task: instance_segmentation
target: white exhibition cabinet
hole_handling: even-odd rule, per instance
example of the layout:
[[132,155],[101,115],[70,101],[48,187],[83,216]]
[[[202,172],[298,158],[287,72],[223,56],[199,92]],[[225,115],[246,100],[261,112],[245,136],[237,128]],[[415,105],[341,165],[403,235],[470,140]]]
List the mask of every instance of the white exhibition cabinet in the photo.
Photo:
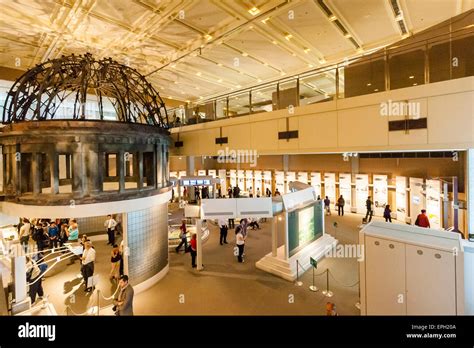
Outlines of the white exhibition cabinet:
[[363,245],[364,259],[360,264],[361,315],[454,315],[465,314],[464,305],[464,252],[459,233],[427,229],[414,226],[388,223],[375,221],[363,227],[359,235],[359,242]]

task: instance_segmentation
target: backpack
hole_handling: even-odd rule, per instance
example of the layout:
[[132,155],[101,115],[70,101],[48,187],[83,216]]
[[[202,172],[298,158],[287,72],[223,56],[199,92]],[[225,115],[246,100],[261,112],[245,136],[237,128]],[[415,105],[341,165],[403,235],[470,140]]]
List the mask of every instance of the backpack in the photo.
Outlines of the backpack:
[[42,227],[38,228],[35,227],[32,234],[32,239],[37,242],[40,241],[43,234],[43,230]]

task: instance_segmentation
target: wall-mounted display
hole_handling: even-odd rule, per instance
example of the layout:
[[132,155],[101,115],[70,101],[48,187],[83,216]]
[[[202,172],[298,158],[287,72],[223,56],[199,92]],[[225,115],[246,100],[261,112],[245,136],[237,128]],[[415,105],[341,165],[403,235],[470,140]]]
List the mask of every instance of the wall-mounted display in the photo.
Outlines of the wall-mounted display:
[[[396,179],[396,208],[397,220],[404,222],[407,216],[407,177],[397,176]],[[394,209],[391,210],[394,211]]]
[[208,175],[214,177],[212,178],[216,178],[216,170],[208,170]]
[[285,173],[282,171],[276,171],[275,174],[275,192],[277,189],[280,193],[281,194],[285,193]]
[[308,184],[308,173],[306,172],[298,172],[297,175],[297,181],[307,184]]
[[266,190],[269,189],[272,193],[273,195],[272,188],[272,172],[270,171],[264,171],[263,174],[263,190],[262,195],[265,195]]
[[[186,171],[179,171],[178,173],[178,177],[179,179],[185,176],[186,176]],[[180,188],[180,192],[181,198],[184,194],[184,188],[182,185]]]
[[254,187],[255,197],[258,193],[258,189],[260,189],[260,196],[264,196],[264,192],[262,189],[262,184],[263,182],[262,177],[262,173],[263,172],[255,170],[257,171],[254,171]]
[[316,197],[320,197],[323,198],[321,192],[321,173],[317,172],[312,172],[311,175],[311,185],[314,189]]
[[411,223],[414,224],[416,220],[417,215],[421,212],[422,209],[425,209],[425,197],[423,191],[424,180],[420,178],[409,178],[410,196],[410,213]]
[[365,214],[366,212],[366,202],[367,198],[369,195],[369,176],[366,174],[356,174],[355,177],[356,200],[356,209],[357,213],[361,214]]
[[441,182],[438,180],[426,180],[426,213],[429,219],[431,228],[441,229]]
[[247,192],[248,190],[249,196],[250,194],[254,195],[255,194],[254,191],[255,190],[253,180],[253,171],[251,170],[246,170],[245,173],[245,188]]
[[290,182],[296,181],[296,173],[294,172],[287,172],[286,174],[285,191],[283,192],[288,193],[290,192],[289,185]]
[[206,170],[198,170],[198,176],[206,176]]
[[374,194],[373,200],[375,209],[374,210],[374,215],[379,216],[383,216],[384,211],[385,207],[388,203],[388,194],[387,175],[373,175],[373,196]]
[[351,186],[351,174],[349,173],[340,173],[339,176],[339,195],[343,196],[345,202],[344,206],[346,211],[350,211],[351,207],[351,197],[352,193]]
[[229,176],[230,180],[229,180],[231,188],[233,188],[237,186],[237,170],[231,169],[229,172]]
[[[325,173],[324,176],[324,192],[325,190],[324,196],[328,196],[329,199],[334,208],[337,209],[335,205],[336,201],[336,188],[335,177],[335,173]],[[324,197],[321,198],[324,199]]]

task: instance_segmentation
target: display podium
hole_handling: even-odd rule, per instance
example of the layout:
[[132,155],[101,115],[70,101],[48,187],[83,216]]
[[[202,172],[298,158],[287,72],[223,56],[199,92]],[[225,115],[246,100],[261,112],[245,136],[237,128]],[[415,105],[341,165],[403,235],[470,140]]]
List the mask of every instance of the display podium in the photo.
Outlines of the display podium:
[[[272,228],[272,252],[266,255],[256,263],[256,267],[260,269],[290,281],[297,280],[297,263],[305,269],[309,268],[311,258],[318,260],[324,257],[325,253],[337,245],[337,240],[324,232],[324,215],[322,201],[316,199],[314,188],[306,184],[297,182],[291,184],[295,188],[305,188],[282,196],[274,199],[274,214]],[[283,235],[283,241],[279,240],[278,235]]]

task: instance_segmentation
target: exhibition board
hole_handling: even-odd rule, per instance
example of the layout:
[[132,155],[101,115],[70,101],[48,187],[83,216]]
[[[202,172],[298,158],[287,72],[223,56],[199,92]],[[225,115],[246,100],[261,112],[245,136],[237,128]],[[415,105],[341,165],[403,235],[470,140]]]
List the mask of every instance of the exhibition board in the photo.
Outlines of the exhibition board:
[[374,211],[374,215],[379,216],[383,216],[385,207],[388,203],[388,190],[387,175],[375,175],[374,173],[373,178],[373,197],[372,197],[375,207]]
[[275,193],[277,189],[280,193],[281,194],[285,193],[285,173],[282,171],[275,171]]
[[285,188],[285,193],[289,193],[290,192],[289,187],[289,183],[295,181],[296,181],[296,173],[294,172],[288,172],[286,173]]
[[308,173],[306,172],[298,172],[297,175],[297,181],[307,184],[309,183],[308,178]]
[[259,192],[257,191],[260,190],[260,196],[264,195],[264,191],[262,191],[262,186],[263,182],[262,177],[262,172],[258,170],[257,170],[255,171],[254,172],[254,180],[255,178],[254,187],[255,192],[256,196]]
[[246,170],[245,173],[245,190],[250,194],[254,195],[255,193],[255,189],[253,181],[253,171],[251,170]]
[[322,197],[321,186],[321,173],[317,172],[311,172],[311,185],[314,189],[316,197]]
[[414,224],[417,216],[421,211],[423,209],[425,209],[425,197],[423,193],[424,180],[420,178],[409,178],[410,198],[410,210],[411,224]]
[[227,178],[226,172],[228,172],[224,169],[219,169],[218,172],[218,178],[220,179],[221,191],[221,195],[226,195],[227,193],[227,183],[226,176]]
[[248,189],[245,186],[245,171],[243,170],[237,170],[237,186],[241,189],[239,190],[244,191]]
[[336,190],[335,173],[325,173],[324,176],[324,188],[325,194],[323,195],[328,197],[333,207],[335,207],[336,199]]
[[230,188],[233,188],[237,186],[237,170],[231,169],[229,172],[229,178]]
[[262,195],[264,195],[267,189],[273,192],[272,189],[272,172],[270,171],[264,171],[263,174],[263,190]]
[[344,201],[344,206],[346,210],[346,212],[350,211],[352,202],[351,203],[352,199],[351,175],[350,173],[340,173],[339,176],[339,196],[343,196]]
[[356,174],[355,178],[356,182],[355,184],[356,192],[356,212],[360,214],[365,214],[366,212],[366,202],[367,198],[369,195],[369,176],[366,174]]
[[206,176],[206,170],[198,170],[197,175],[200,176]]
[[215,170],[208,170],[208,175],[214,177],[212,178],[216,178],[217,176],[217,171]]
[[405,222],[407,215],[407,202],[408,204],[407,197],[407,177],[397,176],[396,179],[396,216],[397,220]]
[[431,228],[437,229],[441,228],[441,184],[440,180],[426,180],[426,212],[428,216],[430,222]]

